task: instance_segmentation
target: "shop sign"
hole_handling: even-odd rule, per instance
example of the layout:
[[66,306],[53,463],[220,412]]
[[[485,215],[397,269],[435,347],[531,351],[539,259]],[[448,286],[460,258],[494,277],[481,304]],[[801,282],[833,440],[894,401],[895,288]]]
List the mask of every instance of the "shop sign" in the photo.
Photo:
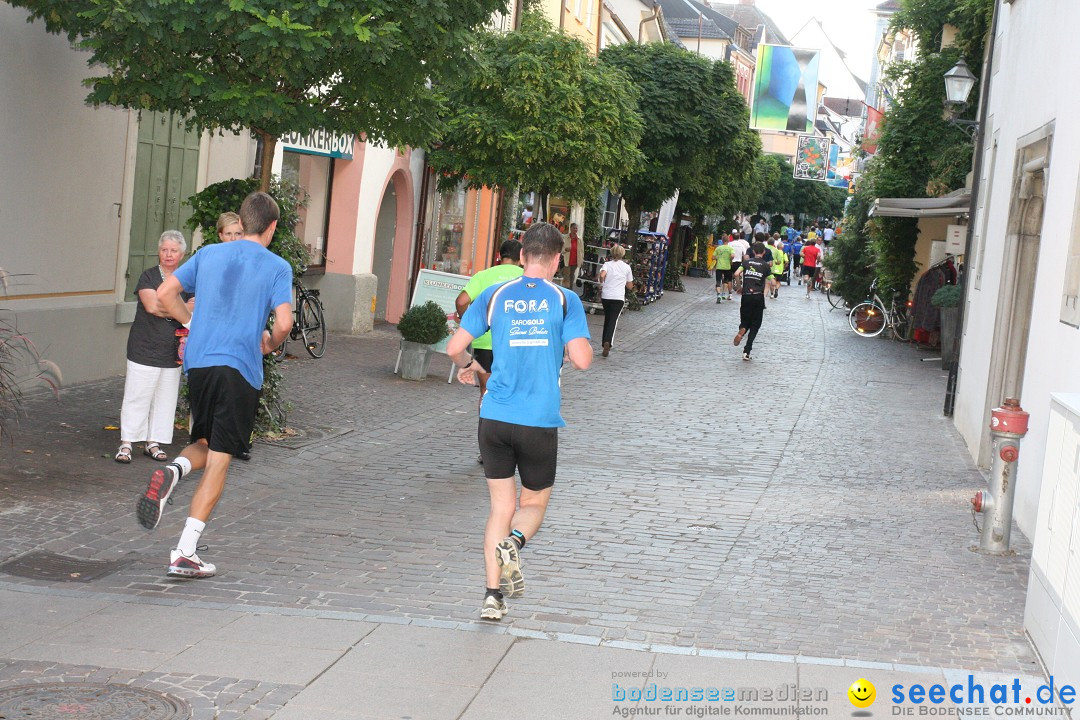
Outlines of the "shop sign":
[[[441,307],[446,314],[452,337],[457,328],[456,318],[456,299],[464,289],[470,278],[466,276],[425,269],[421,269],[418,274],[415,289],[410,307],[421,305],[431,300]],[[436,352],[445,353],[449,337],[429,347]]]
[[355,140],[355,134],[342,134],[320,130],[314,130],[307,133],[288,133],[280,139],[284,150],[301,153],[343,159],[353,159],[352,153]]

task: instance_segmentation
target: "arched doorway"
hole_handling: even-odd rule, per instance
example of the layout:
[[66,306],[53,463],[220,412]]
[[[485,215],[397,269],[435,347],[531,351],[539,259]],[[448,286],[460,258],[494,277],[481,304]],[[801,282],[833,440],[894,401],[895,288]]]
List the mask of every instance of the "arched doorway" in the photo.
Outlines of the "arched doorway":
[[374,238],[372,272],[377,278],[377,285],[375,315],[375,320],[386,320],[387,304],[390,287],[397,222],[398,203],[395,182],[391,182],[386,187],[377,217]]

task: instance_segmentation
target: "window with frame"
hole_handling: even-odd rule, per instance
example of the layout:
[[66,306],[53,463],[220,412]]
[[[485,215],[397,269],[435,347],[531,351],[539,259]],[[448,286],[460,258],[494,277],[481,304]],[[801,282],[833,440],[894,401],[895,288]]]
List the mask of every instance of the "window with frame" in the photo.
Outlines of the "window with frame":
[[[1080,328],[1080,199],[1075,207],[1067,256],[1061,306],[1060,321],[1071,326]],[[1078,194],[1080,194],[1080,181],[1078,181]]]
[[307,206],[299,210],[299,221],[294,231],[308,250],[308,268],[326,268],[326,244],[329,222],[329,214],[334,163],[333,158],[286,150],[283,154],[281,178],[296,184],[304,190],[308,198]]

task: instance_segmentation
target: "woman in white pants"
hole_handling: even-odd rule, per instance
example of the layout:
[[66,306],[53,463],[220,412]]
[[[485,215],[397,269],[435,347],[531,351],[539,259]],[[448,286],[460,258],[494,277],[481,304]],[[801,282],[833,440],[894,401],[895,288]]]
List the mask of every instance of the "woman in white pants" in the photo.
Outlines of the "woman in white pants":
[[162,234],[158,244],[159,264],[144,271],[140,277],[135,290],[138,301],[135,318],[129,333],[127,348],[127,370],[120,422],[122,442],[114,458],[118,463],[131,463],[133,443],[144,442],[144,454],[158,461],[166,461],[167,455],[159,446],[172,444],[174,419],[181,372],[177,357],[178,339],[175,331],[183,326],[158,307],[156,289],[179,265],[186,251],[186,242],[180,231],[168,230]]

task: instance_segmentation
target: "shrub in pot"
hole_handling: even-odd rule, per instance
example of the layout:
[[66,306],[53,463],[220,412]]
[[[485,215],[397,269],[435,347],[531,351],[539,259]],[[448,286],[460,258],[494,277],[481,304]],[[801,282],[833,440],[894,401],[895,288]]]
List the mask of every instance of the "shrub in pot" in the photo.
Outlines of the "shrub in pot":
[[951,368],[957,361],[957,351],[959,308],[963,298],[963,290],[961,286],[955,285],[945,285],[936,291],[931,300],[932,305],[939,308],[941,312],[941,332],[942,366],[947,369]]
[[409,308],[402,316],[398,324],[398,329],[402,336],[401,345],[401,361],[400,374],[403,379],[422,380],[426,377],[431,355],[430,346],[446,338],[449,334],[446,312],[436,303],[430,300],[425,303]]

